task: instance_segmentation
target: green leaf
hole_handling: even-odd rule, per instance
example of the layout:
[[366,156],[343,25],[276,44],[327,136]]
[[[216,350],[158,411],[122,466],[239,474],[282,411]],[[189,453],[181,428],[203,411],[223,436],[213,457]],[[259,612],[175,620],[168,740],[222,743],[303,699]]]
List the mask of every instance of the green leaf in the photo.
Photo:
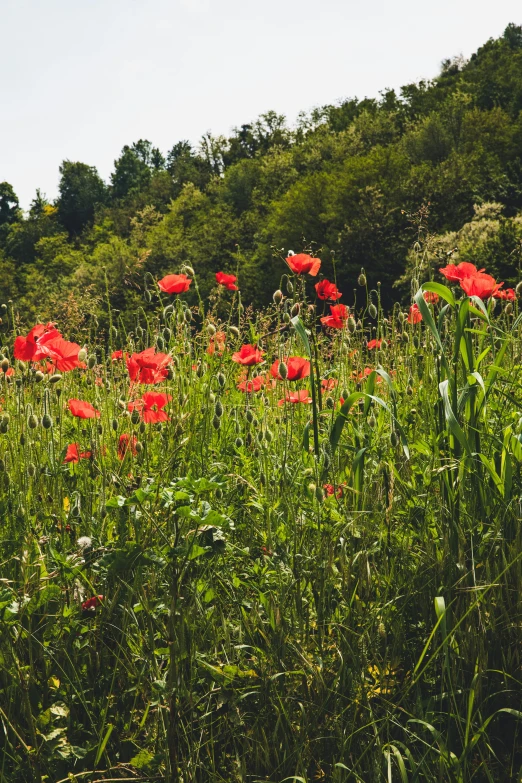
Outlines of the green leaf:
[[459,442],[468,455],[471,456],[471,451],[466,437],[456,418],[451,405],[448,392],[449,380],[446,379],[439,384],[439,388],[443,401],[445,417],[450,431],[452,434]]
[[452,292],[448,287],[442,284],[435,282],[428,282],[422,284],[421,290],[436,293],[448,303],[451,307],[455,307],[456,302]]
[[311,349],[307,334],[304,326],[299,316],[296,316],[290,320],[302,342],[308,357],[310,359],[312,358]]

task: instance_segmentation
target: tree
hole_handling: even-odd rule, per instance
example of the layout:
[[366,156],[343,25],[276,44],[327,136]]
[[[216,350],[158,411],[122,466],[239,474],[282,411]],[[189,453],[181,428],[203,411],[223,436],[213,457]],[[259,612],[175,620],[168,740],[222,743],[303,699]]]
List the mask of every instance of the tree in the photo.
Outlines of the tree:
[[60,167],[61,180],[59,184],[58,215],[61,223],[71,235],[78,235],[88,225],[93,223],[96,205],[105,203],[107,192],[106,185],[100,177],[95,167],[79,162],[64,161]]
[[20,217],[19,201],[12,186],[9,183],[5,182],[0,183],[0,226],[12,224]]
[[121,199],[146,188],[150,182],[153,172],[158,171],[165,168],[165,160],[159,149],[153,146],[149,140],[140,140],[130,145],[124,145],[121,156],[115,161],[115,169],[111,177],[113,194],[116,199]]

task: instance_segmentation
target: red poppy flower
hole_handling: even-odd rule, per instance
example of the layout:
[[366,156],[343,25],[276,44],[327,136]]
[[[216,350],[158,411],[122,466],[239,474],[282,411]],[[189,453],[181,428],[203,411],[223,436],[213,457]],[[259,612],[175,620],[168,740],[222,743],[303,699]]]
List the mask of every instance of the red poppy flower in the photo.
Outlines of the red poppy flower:
[[334,496],[337,498],[341,498],[343,494],[343,487],[339,485],[336,490],[332,484],[324,484],[323,487],[327,496]]
[[221,272],[216,272],[216,280],[218,284],[223,286],[229,290],[234,291],[238,290],[238,286],[236,285],[237,277],[234,275]]
[[303,403],[308,404],[312,402],[312,399],[309,395],[308,390],[304,389],[298,391],[289,393],[286,395],[284,400],[279,400],[278,405],[283,406],[285,402],[295,403]]
[[232,360],[235,362],[245,366],[252,366],[261,363],[263,359],[264,352],[259,350],[256,346],[246,344],[241,346],[240,352],[235,352],[232,356]]
[[212,355],[217,351],[220,356],[225,349],[226,333],[221,331],[217,332],[211,336],[207,350],[207,354]]
[[120,435],[118,445],[118,458],[122,461],[129,451],[133,456],[137,456],[137,452],[136,445],[138,441],[136,435],[130,435],[126,433]]
[[85,367],[85,364],[79,360],[78,355],[81,348],[77,343],[66,341],[59,333],[56,336],[52,330],[42,335],[38,340],[38,346],[33,358],[36,361],[43,359],[48,359],[55,369],[63,372],[70,371],[78,367]]
[[341,329],[344,327],[349,316],[349,310],[347,306],[342,304],[330,305],[331,314],[320,319],[322,324],[330,328]]
[[325,279],[315,284],[315,287],[317,295],[320,300],[332,300],[334,301],[341,298],[342,294],[334,283],[332,283]]
[[376,349],[380,348],[382,343],[382,339],[373,339],[368,342],[367,347],[369,350]]
[[510,288],[505,290],[498,290],[493,294],[494,298],[511,301],[515,301],[517,297],[516,298],[516,293],[514,289]]
[[[359,381],[365,380],[373,371],[373,369],[369,367],[365,367],[364,370],[358,373],[355,370],[352,374],[353,378]],[[376,382],[378,383],[382,382],[382,377],[378,375],[376,377]]]
[[115,350],[111,355],[111,360],[113,361],[117,361],[122,360],[127,358],[127,353],[122,350]]
[[438,302],[440,296],[436,293],[427,291],[423,293],[423,297],[426,302],[434,304]]
[[318,274],[321,264],[321,260],[317,258],[314,258],[307,254],[302,253],[292,255],[286,258],[286,261],[292,272],[296,274],[309,274],[314,277]]
[[321,385],[324,390],[332,390],[336,388],[338,384],[338,380],[334,378],[329,378],[325,379],[321,379]]
[[423,320],[422,315],[416,303],[415,303],[410,306],[408,316],[408,320],[407,318],[409,324],[417,324]]
[[188,291],[192,280],[184,274],[170,274],[158,281],[159,288],[166,293],[173,294],[179,294]]
[[4,375],[7,377],[11,377],[15,375],[15,373],[14,368],[10,367],[5,371]]
[[266,380],[264,376],[260,375],[250,380],[244,380],[237,384],[238,391],[239,390],[246,393],[258,392],[266,384]]
[[[310,375],[310,362],[301,357],[288,357],[283,360],[287,367],[288,371],[286,380],[291,381],[300,380]],[[280,361],[276,360],[271,366],[270,371],[272,377],[282,380],[283,379],[278,372]]]
[[161,393],[145,392],[139,400],[128,403],[128,411],[138,410],[141,414],[141,418],[144,423],[156,423],[170,420],[169,417],[163,409],[172,399],[171,395]]
[[38,340],[45,334],[49,334],[53,337],[61,337],[60,332],[55,328],[53,323],[37,324],[30,330],[26,337],[20,336],[16,337],[14,343],[14,358],[24,361],[35,361],[35,355],[38,349]]
[[89,459],[93,456],[91,451],[79,452],[78,445],[79,444],[73,443],[68,445],[65,457],[63,461],[65,463],[78,463],[80,459]]
[[451,282],[460,282],[466,278],[475,276],[477,274],[484,272],[484,269],[478,271],[474,264],[467,262],[462,262],[457,265],[450,264],[443,268],[439,268],[439,272]]
[[498,292],[503,283],[497,283],[493,277],[487,274],[478,273],[474,276],[465,278],[460,282],[461,287],[468,296],[476,296],[483,300],[489,298]]
[[160,352],[156,353],[153,346],[139,353],[134,353],[125,359],[131,381],[143,384],[158,384],[167,378],[168,372],[167,366],[172,362],[172,357],[166,354]]
[[104,600],[104,595],[98,595],[92,597],[88,599],[82,603],[82,610],[85,611],[95,610],[97,606],[102,604]]
[[95,418],[100,418],[100,412],[94,408],[91,403],[75,399],[69,399],[68,404],[68,408],[73,416],[84,419]]

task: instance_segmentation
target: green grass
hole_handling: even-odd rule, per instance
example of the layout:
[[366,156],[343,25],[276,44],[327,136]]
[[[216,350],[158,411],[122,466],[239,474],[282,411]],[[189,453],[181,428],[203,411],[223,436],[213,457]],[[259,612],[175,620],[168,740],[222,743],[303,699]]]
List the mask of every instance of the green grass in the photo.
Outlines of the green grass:
[[[521,781],[522,764],[522,542],[521,538],[522,462],[521,324],[517,304],[480,304],[433,283],[424,287],[442,296],[434,306],[416,297],[424,322],[411,326],[397,307],[388,317],[365,306],[353,331],[319,329],[323,305],[307,307],[303,280],[294,278],[282,302],[257,313],[242,309],[238,295],[223,291],[189,315],[181,297],[146,304],[130,334],[115,319],[108,340],[97,339],[91,323],[88,367],[41,380],[32,366],[13,361],[14,308],[3,313],[3,352],[16,372],[0,379],[0,783],[124,780],[201,782],[374,781],[420,782]],[[168,423],[145,424],[125,409],[131,395],[125,363],[110,361],[111,350],[140,351],[152,345],[173,355],[168,378],[153,389],[171,394]],[[313,376],[297,382],[280,381],[249,395],[236,389],[240,370],[230,357],[244,343],[260,343],[267,363],[249,371],[250,378],[283,356],[311,356]],[[70,397],[92,402],[101,419],[79,420],[66,409]],[[117,458],[121,434],[136,435],[138,454]],[[313,403],[277,405],[289,391],[309,389]],[[94,456],[64,465],[66,447],[74,442]],[[207,353],[213,326],[226,334],[226,350]],[[103,604],[84,612],[81,603],[99,593]],[[384,338],[381,349],[367,350],[367,338]],[[319,382],[328,377],[338,382],[328,391]],[[41,426],[46,413],[53,426]]]

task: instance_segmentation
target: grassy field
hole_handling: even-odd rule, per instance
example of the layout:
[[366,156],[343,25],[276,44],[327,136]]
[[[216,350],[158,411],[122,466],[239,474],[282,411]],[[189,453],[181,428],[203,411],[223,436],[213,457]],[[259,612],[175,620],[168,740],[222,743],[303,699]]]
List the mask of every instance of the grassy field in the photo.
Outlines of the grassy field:
[[109,310],[107,334],[98,334],[94,318],[74,343],[50,325],[20,328],[15,302],[3,305],[0,392],[0,782],[5,783],[125,780],[240,783],[296,781],[420,782],[521,781],[522,762],[522,508],[521,318],[514,293],[499,302],[484,287],[447,282],[413,283],[413,308],[382,313],[379,288],[370,292],[362,274],[349,314],[338,301],[335,288],[314,290],[314,266],[298,255],[281,264],[281,289],[262,313],[243,307],[233,279],[223,280],[209,299],[190,311],[182,291],[197,284],[197,275],[148,283],[132,332]]

